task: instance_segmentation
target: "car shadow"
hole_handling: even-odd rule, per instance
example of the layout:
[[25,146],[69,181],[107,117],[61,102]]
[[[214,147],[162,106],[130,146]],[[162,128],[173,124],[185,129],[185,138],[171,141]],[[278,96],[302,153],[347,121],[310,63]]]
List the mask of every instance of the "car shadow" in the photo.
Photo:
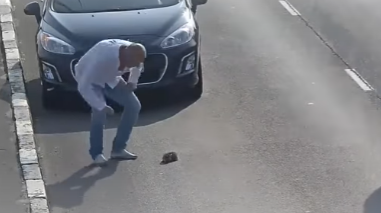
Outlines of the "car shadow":
[[[67,133],[87,131],[89,130],[90,120],[90,114],[87,107],[84,106],[82,100],[79,98],[77,99],[71,96],[63,97],[60,99],[59,108],[53,111],[43,109],[41,102],[41,86],[39,80],[38,79],[27,82],[26,86],[29,103],[31,108],[35,131],[36,134],[46,134]],[[174,96],[170,96],[158,93],[152,94],[148,95],[144,95],[138,96],[142,104],[142,109],[137,124],[134,126],[146,126],[169,118],[175,115],[191,105],[196,101],[183,98],[174,98]],[[119,122],[120,113],[116,113],[116,114],[108,118],[105,127],[107,129],[116,128]]]
[[379,188],[371,194],[366,200],[364,206],[364,213],[380,213],[381,211],[381,188]]
[[[57,183],[52,184],[48,184],[46,187],[49,194],[49,199],[51,205],[67,209],[82,204],[85,193],[99,180],[104,179],[113,175],[116,171],[120,161],[109,161],[107,166],[101,168],[90,165],[82,168],[64,180]],[[93,173],[94,170],[97,170],[95,174],[89,175],[87,173]],[[58,193],[52,193],[54,192],[60,192]]]

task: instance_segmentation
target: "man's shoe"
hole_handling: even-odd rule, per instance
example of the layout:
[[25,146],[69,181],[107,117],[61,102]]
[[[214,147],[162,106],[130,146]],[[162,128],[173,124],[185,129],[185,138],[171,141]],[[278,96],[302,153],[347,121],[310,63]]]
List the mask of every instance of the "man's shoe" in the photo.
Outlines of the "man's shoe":
[[137,156],[135,154],[131,153],[124,149],[122,151],[116,152],[112,152],[111,155],[111,159],[115,159],[128,160],[133,160],[137,159]]
[[98,155],[94,160],[93,163],[95,165],[101,166],[106,164],[107,163],[107,159],[105,158],[103,154]]

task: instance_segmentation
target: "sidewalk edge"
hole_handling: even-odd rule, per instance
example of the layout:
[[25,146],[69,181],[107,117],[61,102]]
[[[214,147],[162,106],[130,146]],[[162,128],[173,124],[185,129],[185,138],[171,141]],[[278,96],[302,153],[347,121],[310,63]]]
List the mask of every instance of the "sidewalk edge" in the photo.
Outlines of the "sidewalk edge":
[[11,89],[11,107],[13,111],[13,117],[15,122],[18,147],[19,162],[21,165],[23,177],[26,185],[27,196],[30,203],[30,213],[49,213],[45,185],[42,176],[34,138],[34,133],[31,115],[26,93],[24,75],[21,63],[14,24],[12,12],[12,5],[10,0],[0,0],[0,19],[2,38],[3,53],[5,53],[5,68]]

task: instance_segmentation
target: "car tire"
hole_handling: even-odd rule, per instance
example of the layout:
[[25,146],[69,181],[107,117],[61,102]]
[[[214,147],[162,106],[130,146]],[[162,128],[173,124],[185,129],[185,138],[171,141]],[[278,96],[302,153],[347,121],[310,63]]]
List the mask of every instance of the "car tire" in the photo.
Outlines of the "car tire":
[[57,92],[53,91],[48,91],[48,87],[47,87],[46,83],[42,82],[42,84],[41,99],[43,108],[47,110],[55,109],[56,108],[58,103],[57,104],[58,99]]
[[201,98],[203,91],[203,79],[202,66],[201,59],[199,60],[198,69],[198,81],[196,85],[192,88],[191,87],[190,94],[189,93],[191,99],[197,99]]

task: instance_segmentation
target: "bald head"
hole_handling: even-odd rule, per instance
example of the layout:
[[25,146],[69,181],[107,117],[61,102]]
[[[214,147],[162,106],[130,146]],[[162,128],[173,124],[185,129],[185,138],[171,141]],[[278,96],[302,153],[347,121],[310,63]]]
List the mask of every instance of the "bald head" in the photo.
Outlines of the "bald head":
[[132,43],[131,45],[127,46],[121,46],[119,52],[119,57],[120,65],[119,70],[124,70],[125,68],[138,67],[142,62],[143,64],[146,57],[146,51],[145,47],[141,44],[137,43]]

